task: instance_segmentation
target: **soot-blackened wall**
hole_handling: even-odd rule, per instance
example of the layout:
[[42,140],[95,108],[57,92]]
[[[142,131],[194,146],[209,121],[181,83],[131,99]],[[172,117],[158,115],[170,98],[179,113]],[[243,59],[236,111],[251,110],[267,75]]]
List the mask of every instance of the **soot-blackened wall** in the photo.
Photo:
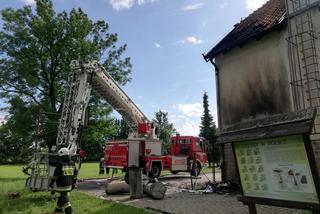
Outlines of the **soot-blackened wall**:
[[286,41],[283,37],[284,32],[275,32],[259,40],[254,40],[248,44],[241,48],[236,48],[227,53],[216,58],[216,62],[219,68],[219,88],[220,104],[219,108],[220,112],[222,131],[229,126],[242,121],[274,114],[286,112],[293,110],[292,98],[290,84],[289,66]]
[[[293,111],[292,93],[290,86],[290,76],[286,37],[286,31],[284,30],[270,33],[258,40],[254,39],[242,47],[237,47],[226,53],[216,57],[215,61],[219,69],[218,82],[219,118],[220,132],[236,123],[275,114]],[[224,153],[225,157],[224,179],[229,180],[238,180],[235,170],[234,161],[229,161],[233,158],[233,153],[228,151],[229,145],[225,145],[225,149]]]

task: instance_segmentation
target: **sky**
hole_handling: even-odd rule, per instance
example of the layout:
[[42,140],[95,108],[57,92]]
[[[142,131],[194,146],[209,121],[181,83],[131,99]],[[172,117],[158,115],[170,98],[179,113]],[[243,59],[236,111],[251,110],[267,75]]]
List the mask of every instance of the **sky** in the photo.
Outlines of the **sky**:
[[[210,110],[217,125],[217,115],[214,67],[203,59],[202,54],[207,52],[229,32],[233,29],[234,25],[264,4],[267,0],[53,0],[53,5],[57,11],[69,11],[73,8],[81,7],[92,20],[104,20],[108,22],[110,28],[110,32],[119,34],[117,45],[127,44],[128,48],[125,55],[130,57],[133,66],[131,75],[132,81],[123,88],[131,98],[147,116],[150,120],[154,118],[154,113],[160,110],[168,112],[169,120],[181,135],[199,135],[200,119],[203,113],[202,102],[204,92],[208,93]],[[8,7],[19,8],[27,4],[34,7],[34,0],[0,0],[0,10]],[[3,119],[4,113],[0,111],[0,124]],[[0,19],[0,27],[3,23]]]

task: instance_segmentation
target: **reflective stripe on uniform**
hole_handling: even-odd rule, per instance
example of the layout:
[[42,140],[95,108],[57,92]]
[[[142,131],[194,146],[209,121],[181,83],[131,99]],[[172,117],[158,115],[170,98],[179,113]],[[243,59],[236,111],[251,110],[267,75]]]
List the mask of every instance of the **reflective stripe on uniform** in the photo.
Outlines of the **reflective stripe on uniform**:
[[73,176],[74,174],[74,170],[73,166],[64,166],[62,167],[63,175],[66,176]]
[[73,186],[58,186],[54,189],[57,191],[61,191],[59,192],[66,191],[71,191],[72,187]]
[[69,202],[67,202],[63,207],[63,209],[70,207],[71,207],[71,203]]

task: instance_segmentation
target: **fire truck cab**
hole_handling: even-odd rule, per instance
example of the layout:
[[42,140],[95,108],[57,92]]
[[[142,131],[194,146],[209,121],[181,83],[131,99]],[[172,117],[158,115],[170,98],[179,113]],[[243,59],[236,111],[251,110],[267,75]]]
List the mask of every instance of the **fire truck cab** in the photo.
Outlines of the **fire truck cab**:
[[172,166],[170,170],[173,174],[177,174],[180,171],[190,171],[193,176],[197,176],[200,172],[202,168],[206,166],[207,162],[208,162],[206,153],[208,148],[208,144],[205,139],[201,137],[189,136],[181,136],[177,135],[177,136],[171,138],[170,152],[170,156],[175,157],[186,157],[187,161],[187,169],[185,170],[177,170],[177,169],[174,162],[170,165]]

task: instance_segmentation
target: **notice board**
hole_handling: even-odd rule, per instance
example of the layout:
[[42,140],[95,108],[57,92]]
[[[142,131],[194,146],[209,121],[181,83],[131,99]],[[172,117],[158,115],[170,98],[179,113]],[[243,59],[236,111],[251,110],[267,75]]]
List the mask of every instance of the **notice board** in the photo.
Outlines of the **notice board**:
[[243,141],[234,144],[234,149],[237,162],[243,193],[244,196],[276,199],[290,201],[314,203],[319,203],[317,193],[304,143],[303,135],[293,135],[289,136],[285,136],[254,140]]

